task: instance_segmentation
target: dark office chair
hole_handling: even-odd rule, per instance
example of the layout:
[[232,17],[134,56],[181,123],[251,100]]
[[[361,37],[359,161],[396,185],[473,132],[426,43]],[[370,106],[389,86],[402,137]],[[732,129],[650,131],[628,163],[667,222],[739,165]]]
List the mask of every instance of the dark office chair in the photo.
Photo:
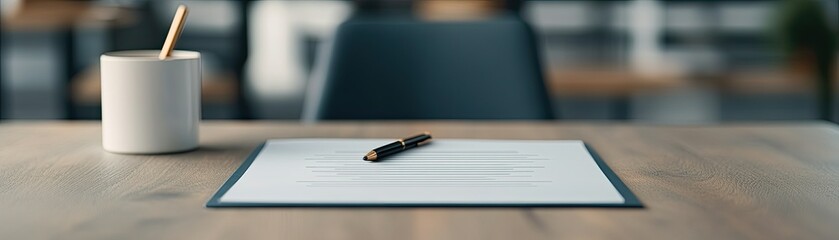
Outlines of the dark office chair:
[[544,83],[533,35],[529,26],[517,16],[510,15],[480,21],[466,22],[425,22],[407,17],[377,17],[356,16],[342,24],[337,31],[315,115],[317,119],[552,119],[553,115]]

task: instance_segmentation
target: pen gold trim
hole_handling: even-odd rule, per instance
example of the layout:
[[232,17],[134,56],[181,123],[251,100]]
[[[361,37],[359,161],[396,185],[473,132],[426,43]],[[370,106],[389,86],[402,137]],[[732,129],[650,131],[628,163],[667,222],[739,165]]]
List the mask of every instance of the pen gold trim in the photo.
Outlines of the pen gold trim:
[[375,151],[371,151],[365,155],[364,160],[371,161],[376,161],[377,159],[377,153]]

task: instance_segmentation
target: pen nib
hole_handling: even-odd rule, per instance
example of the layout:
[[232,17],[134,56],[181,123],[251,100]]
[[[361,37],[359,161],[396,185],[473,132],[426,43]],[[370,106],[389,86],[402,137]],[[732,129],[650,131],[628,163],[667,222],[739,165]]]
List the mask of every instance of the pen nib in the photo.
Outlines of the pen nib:
[[374,151],[370,151],[370,152],[366,154],[363,158],[363,160],[369,161],[373,161],[377,160],[377,153]]

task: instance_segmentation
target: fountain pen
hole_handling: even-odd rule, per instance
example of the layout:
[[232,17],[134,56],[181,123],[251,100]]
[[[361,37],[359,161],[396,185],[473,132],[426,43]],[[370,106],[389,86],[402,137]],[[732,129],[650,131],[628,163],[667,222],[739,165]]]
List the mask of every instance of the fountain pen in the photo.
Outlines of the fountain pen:
[[429,132],[424,132],[424,133],[414,136],[398,140],[394,142],[377,148],[371,151],[364,156],[362,160],[371,161],[376,161],[381,159],[387,156],[395,154],[415,147],[425,145],[431,142],[432,138]]

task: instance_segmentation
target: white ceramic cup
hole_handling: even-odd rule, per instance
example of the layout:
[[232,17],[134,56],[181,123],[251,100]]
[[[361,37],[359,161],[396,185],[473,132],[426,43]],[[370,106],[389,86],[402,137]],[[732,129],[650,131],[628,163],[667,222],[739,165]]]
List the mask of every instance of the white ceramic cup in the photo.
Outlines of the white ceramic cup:
[[159,50],[114,51],[101,55],[101,81],[103,148],[108,152],[131,154],[155,154],[188,151],[198,147],[198,128],[200,117],[201,73],[200,53],[191,51],[173,51],[170,57],[165,60],[158,60]]

